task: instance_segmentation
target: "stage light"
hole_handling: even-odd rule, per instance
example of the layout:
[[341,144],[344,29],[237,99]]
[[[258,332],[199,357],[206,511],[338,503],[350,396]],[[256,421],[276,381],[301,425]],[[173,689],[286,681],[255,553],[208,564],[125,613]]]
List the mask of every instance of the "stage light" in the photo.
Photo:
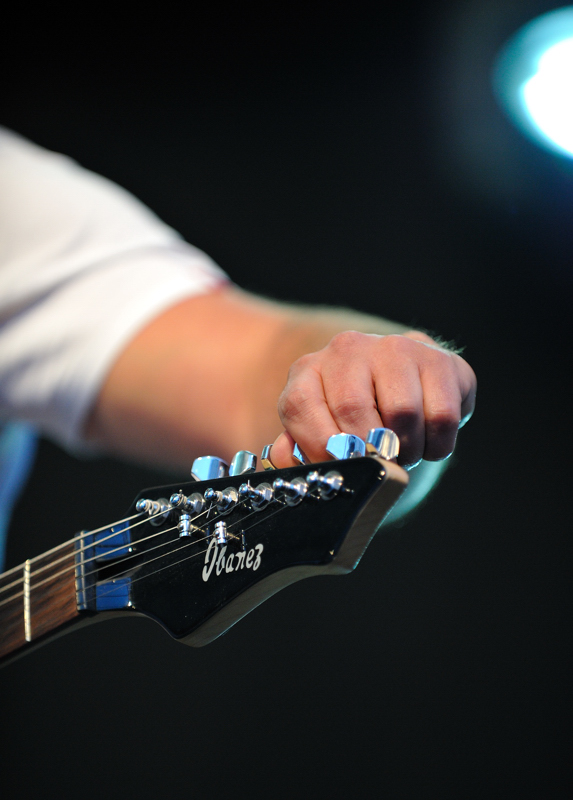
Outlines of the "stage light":
[[573,5],[547,13],[533,20],[517,32],[504,48],[497,61],[494,72],[494,87],[502,105],[516,124],[538,143],[562,155],[573,158]]

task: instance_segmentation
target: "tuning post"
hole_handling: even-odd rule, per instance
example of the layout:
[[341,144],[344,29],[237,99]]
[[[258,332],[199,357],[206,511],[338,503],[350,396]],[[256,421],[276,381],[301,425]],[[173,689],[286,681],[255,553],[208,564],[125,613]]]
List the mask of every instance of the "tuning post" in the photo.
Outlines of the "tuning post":
[[136,504],[136,510],[141,513],[146,513],[150,517],[149,521],[153,526],[158,526],[164,523],[169,517],[172,507],[168,501],[164,498],[160,498],[155,500],[147,499],[140,499]]
[[172,507],[196,514],[200,514],[205,509],[205,499],[200,493],[196,492],[192,493],[190,496],[186,496],[183,492],[180,491],[171,495],[169,503],[173,506]]
[[313,471],[307,475],[307,480],[310,490],[317,488],[321,499],[327,500],[331,499],[341,491],[350,491],[342,487],[344,484],[344,477],[338,472],[333,470],[328,472],[323,476],[317,471]]
[[262,483],[256,487],[252,487],[248,482],[241,485],[239,489],[239,499],[249,501],[252,508],[257,511],[268,505],[274,498],[273,487],[268,483]]
[[228,487],[222,491],[215,490],[211,488],[207,489],[204,494],[205,500],[210,503],[210,508],[215,507],[219,513],[225,513],[231,510],[232,507],[237,504],[239,498],[238,495],[237,490],[232,487]]
[[288,506],[294,506],[300,503],[308,493],[309,488],[307,483],[302,478],[295,478],[290,482],[280,478],[273,481],[273,488],[275,492],[275,496],[281,494]]

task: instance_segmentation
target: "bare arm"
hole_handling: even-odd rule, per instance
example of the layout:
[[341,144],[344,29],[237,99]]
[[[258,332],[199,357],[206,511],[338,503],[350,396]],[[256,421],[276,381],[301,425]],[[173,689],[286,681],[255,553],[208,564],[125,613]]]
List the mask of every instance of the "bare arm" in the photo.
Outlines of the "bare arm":
[[290,465],[293,437],[313,461],[324,459],[326,438],[342,430],[364,436],[369,428],[384,425],[397,431],[402,443],[401,463],[410,465],[422,458],[440,460],[452,453],[459,425],[472,414],[475,397],[475,377],[469,365],[459,356],[437,347],[429,337],[383,319],[343,310],[306,309],[259,299],[232,287],[186,300],[159,316],[128,345],[110,371],[89,420],[87,437],[119,455],[162,465],[187,468],[195,455],[211,453],[229,458],[238,449],[260,450],[264,444],[275,441],[271,458],[277,467]]

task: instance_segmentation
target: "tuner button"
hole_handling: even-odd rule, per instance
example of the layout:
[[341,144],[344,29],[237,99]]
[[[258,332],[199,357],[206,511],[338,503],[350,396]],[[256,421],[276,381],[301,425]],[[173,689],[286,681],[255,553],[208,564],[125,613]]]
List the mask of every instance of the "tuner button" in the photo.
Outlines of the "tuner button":
[[308,458],[296,442],[293,449],[293,458],[301,464],[306,464],[310,463]]
[[222,459],[212,456],[204,456],[194,460],[191,470],[191,476],[197,481],[204,481],[216,479],[227,475],[228,464]]
[[262,451],[261,458],[261,463],[264,470],[274,470],[275,468],[270,458],[270,452],[272,447],[272,443],[268,445],[265,445]]
[[390,429],[384,428],[374,428],[369,431],[366,441],[366,448],[369,454],[374,455],[378,455],[386,460],[396,460],[398,456],[400,445],[398,436]]
[[364,456],[366,448],[364,441],[357,436],[344,433],[340,433],[330,437],[327,443],[326,450],[334,459],[341,460]]
[[256,471],[257,459],[255,454],[249,451],[241,450],[236,453],[232,460],[229,470],[229,477]]

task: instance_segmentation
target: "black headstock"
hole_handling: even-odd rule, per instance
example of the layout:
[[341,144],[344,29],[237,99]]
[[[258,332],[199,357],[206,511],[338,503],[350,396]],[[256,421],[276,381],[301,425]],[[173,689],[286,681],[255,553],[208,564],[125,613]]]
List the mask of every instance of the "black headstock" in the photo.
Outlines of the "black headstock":
[[373,455],[330,462],[151,488],[138,495],[128,515],[141,514],[132,521],[94,539],[94,555],[99,566],[96,582],[86,590],[86,610],[128,609],[155,619],[174,637],[197,647],[214,639],[270,595],[294,581],[317,574],[343,574],[355,568],[374,533],[408,483],[407,473],[395,464]]

